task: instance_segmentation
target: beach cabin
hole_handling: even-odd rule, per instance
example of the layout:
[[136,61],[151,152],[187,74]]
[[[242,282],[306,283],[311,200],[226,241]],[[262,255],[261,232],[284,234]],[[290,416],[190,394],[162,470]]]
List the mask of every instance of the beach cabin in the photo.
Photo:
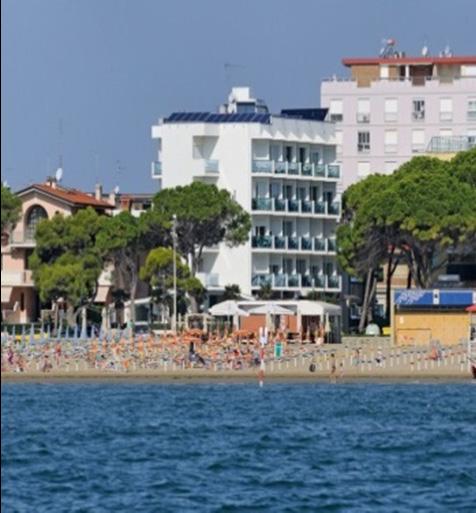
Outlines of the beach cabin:
[[445,345],[454,345],[468,342],[471,330],[471,317],[468,313],[467,309],[476,302],[476,289],[437,289],[433,290],[413,289],[403,289],[394,291],[391,323],[392,327],[392,340],[397,345],[419,345],[428,346],[435,342]]
[[324,343],[341,343],[342,315],[341,307],[327,302],[304,300],[256,300],[250,301],[238,300],[219,303],[210,308],[209,312],[212,317],[233,319],[234,326],[242,330],[258,333],[261,328],[267,327],[272,331],[281,330],[301,340],[320,341]]

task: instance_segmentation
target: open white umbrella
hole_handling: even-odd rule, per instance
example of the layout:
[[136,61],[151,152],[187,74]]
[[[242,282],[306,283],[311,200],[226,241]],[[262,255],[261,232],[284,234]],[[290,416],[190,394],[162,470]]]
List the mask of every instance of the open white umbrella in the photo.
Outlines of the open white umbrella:
[[283,307],[275,303],[266,303],[261,306],[253,308],[249,312],[253,314],[278,315],[295,315],[295,312],[289,309]]
[[291,310],[283,307],[275,303],[266,303],[261,306],[251,309],[250,312],[252,314],[257,314],[266,315],[266,323],[267,327],[273,330],[275,329],[275,324],[273,321],[274,317],[280,315],[295,315],[295,313]]
[[238,315],[239,316],[248,316],[249,314],[248,312],[240,308],[239,307],[236,302],[232,300],[228,300],[218,304],[209,309],[209,313],[214,316],[229,316],[229,317]]

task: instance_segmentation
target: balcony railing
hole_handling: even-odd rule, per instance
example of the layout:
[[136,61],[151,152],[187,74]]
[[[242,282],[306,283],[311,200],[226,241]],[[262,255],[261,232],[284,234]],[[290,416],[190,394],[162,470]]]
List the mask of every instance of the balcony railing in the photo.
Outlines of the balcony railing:
[[7,286],[33,286],[32,271],[28,270],[23,271],[1,271],[1,279],[2,285]]
[[281,236],[264,235],[260,236],[252,236],[252,248],[260,250],[283,251],[300,251],[318,253],[332,253],[336,252],[336,242],[335,238],[326,238],[303,236]]
[[264,286],[270,286],[274,289],[284,289],[288,288],[293,289],[326,289],[336,291],[341,289],[341,277],[337,275],[326,276],[322,275],[298,274],[252,274],[252,287],[256,288]]
[[339,201],[335,201],[331,203],[324,201],[301,200],[291,199],[290,200],[279,198],[259,198],[252,198],[252,210],[255,211],[278,212],[297,214],[304,214],[330,216],[339,216],[341,211],[341,205]]
[[253,160],[252,165],[252,170],[253,174],[261,174],[282,175],[296,177],[296,176],[305,177],[319,177],[331,179],[339,179],[341,175],[339,164],[319,164],[311,163],[289,162],[285,162],[266,160]]
[[454,153],[462,151],[466,151],[476,147],[476,136],[436,136],[431,138],[427,151],[431,153]]
[[153,161],[151,167],[151,173],[152,179],[156,179],[161,177],[162,175],[162,162],[158,161]]
[[220,286],[219,279],[219,274],[213,273],[197,273],[197,277],[198,277],[205,287],[218,287]]
[[[35,237],[35,233],[31,231],[27,231],[25,232],[14,232],[10,235],[9,240],[9,244],[13,246],[35,246],[36,244]],[[3,271],[2,274],[3,277]]]

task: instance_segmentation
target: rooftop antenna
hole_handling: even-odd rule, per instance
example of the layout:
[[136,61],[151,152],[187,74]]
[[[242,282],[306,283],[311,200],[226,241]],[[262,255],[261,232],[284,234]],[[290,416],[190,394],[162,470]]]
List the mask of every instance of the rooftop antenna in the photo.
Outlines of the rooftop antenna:
[[59,160],[58,167],[55,174],[56,181],[59,183],[62,180],[64,172],[63,171],[63,159],[62,150],[63,128],[63,122],[62,118],[59,118],[58,128],[59,140]]

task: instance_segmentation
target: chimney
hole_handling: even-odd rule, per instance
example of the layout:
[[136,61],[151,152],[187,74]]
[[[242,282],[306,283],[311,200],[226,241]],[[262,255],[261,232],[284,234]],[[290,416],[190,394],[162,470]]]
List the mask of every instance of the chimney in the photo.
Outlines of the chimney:
[[109,203],[112,205],[116,206],[116,194],[114,190],[110,192],[109,197]]
[[48,176],[46,180],[46,185],[54,189],[56,189],[57,185],[57,181],[55,177],[49,176]]
[[100,183],[96,183],[95,188],[95,197],[98,201],[102,200],[103,192],[103,188],[101,184]]

